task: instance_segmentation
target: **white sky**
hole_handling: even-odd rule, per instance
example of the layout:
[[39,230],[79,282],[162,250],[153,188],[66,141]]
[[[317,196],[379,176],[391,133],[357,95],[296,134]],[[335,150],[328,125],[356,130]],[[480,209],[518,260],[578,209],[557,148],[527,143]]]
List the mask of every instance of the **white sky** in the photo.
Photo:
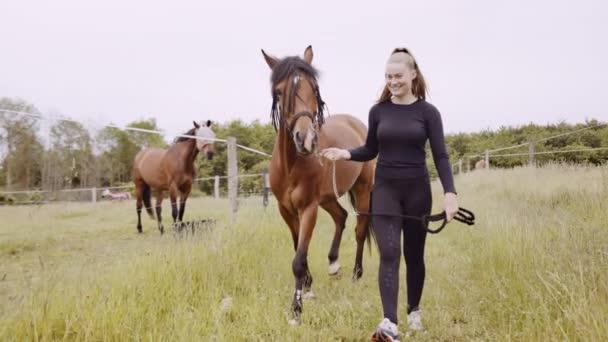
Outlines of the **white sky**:
[[140,118],[154,117],[165,132],[180,132],[190,128],[192,119],[224,121],[237,118],[267,122],[270,108],[269,71],[260,52],[261,47],[275,56],[302,54],[306,45],[313,45],[315,56],[313,64],[321,70],[321,92],[332,113],[348,112],[367,122],[367,112],[382,88],[385,61],[393,47],[406,46],[412,50],[430,86],[430,100],[442,112],[446,134],[530,123],[581,122],[586,118],[607,119],[606,96],[608,73],[608,4],[600,0],[560,1],[407,1],[217,1],[61,1],[0,0],[0,96],[20,97],[33,103],[46,114],[62,114],[92,124],[112,122],[122,125]]

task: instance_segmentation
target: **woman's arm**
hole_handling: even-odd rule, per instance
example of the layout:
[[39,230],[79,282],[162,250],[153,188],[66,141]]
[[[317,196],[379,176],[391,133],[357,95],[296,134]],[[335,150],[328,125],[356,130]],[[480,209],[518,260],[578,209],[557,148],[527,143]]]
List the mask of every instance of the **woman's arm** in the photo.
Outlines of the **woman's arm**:
[[377,156],[378,152],[378,142],[377,135],[378,121],[378,117],[376,107],[372,107],[369,113],[368,120],[368,129],[366,141],[364,145],[357,148],[351,149],[347,151],[350,153],[350,160],[362,162],[368,161],[373,159]]
[[450,164],[445,142],[442,120],[439,111],[434,107],[433,107],[427,111],[427,132],[434,162],[436,168],[445,193],[452,193],[456,194],[453,178],[452,169]]

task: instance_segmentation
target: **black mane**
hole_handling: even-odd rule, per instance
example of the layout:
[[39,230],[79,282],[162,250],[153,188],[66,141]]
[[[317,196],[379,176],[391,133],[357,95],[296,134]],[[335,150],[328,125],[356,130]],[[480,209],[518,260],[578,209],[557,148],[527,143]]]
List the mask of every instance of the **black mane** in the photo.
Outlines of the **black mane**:
[[[191,139],[193,138],[187,137],[179,136],[181,137],[177,137],[174,141],[174,143],[183,142]],[[183,134],[184,135],[194,136],[195,134],[195,129],[197,128],[191,128],[190,130]]]

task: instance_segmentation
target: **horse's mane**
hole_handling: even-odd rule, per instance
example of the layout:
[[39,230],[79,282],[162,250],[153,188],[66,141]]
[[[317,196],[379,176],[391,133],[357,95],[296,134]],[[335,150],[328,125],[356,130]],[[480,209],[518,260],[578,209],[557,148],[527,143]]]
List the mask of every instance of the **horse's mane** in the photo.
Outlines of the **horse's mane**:
[[[281,125],[281,114],[278,109],[278,97],[275,93],[276,86],[281,82],[292,77],[297,74],[300,74],[305,76],[312,81],[318,105],[317,112],[317,120],[320,126],[324,121],[324,113],[325,103],[321,98],[317,81],[318,73],[317,69],[299,57],[295,56],[282,58],[272,70],[271,78],[273,101],[271,112],[271,120],[276,131]],[[291,106],[288,110],[293,111],[294,97],[298,89],[297,86],[291,88],[290,94],[288,94],[290,100]]]
[[[176,143],[183,142],[194,138],[180,136],[174,139],[174,143]],[[184,135],[194,136],[195,134],[195,129],[197,128],[191,128],[190,130],[183,134]]]

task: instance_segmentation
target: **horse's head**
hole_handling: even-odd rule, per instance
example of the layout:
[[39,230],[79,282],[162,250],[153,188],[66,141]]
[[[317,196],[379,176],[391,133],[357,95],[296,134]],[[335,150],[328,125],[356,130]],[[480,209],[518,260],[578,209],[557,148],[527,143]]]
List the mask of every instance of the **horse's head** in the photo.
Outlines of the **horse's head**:
[[206,156],[208,160],[214,159],[213,158],[215,150],[214,145],[215,134],[211,128],[212,123],[209,119],[205,123],[203,120],[200,124],[194,121],[193,120],[194,128],[194,133],[193,135],[197,137],[196,146],[200,153]]
[[267,54],[262,50],[263,55],[272,72],[271,78],[273,102],[271,116],[275,130],[286,130],[293,141],[299,154],[306,155],[316,152],[318,146],[319,132],[324,120],[324,103],[321,98],[317,81],[317,71],[311,64],[313,57],[312,47],[308,46],[305,51],[303,57],[289,57],[278,59]]

